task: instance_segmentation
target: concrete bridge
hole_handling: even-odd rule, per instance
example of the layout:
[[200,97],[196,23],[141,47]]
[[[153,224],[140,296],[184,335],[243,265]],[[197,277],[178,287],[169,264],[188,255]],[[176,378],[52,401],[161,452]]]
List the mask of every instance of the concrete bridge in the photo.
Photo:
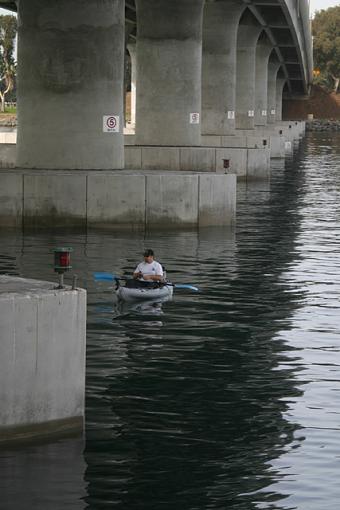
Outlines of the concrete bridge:
[[[312,49],[308,0],[135,0],[60,0],[56,3],[43,0],[21,0],[17,2],[2,0],[0,6],[18,11],[18,131],[16,153],[16,166],[21,169],[59,170],[106,170],[183,171],[199,172],[220,173],[218,184],[209,184],[208,223],[219,223],[220,219],[211,216],[222,175],[233,171],[240,176],[262,177],[268,173],[268,156],[284,156],[284,142],[291,143],[295,135],[282,121],[282,95],[295,96],[307,94],[312,76]],[[132,119],[129,134],[124,134],[124,69],[128,53],[131,61]],[[127,214],[129,224],[136,222],[136,214],[123,208],[117,213],[120,219]],[[101,211],[98,217],[109,224],[115,214]],[[171,197],[178,196],[183,184],[179,182],[172,188]],[[159,184],[150,194],[161,192],[163,199],[168,192]],[[200,204],[201,198],[189,196],[182,200]],[[229,209],[227,223],[234,216],[234,202]],[[130,172],[131,193],[137,184]],[[201,218],[205,215],[195,209],[192,217]],[[225,185],[231,185],[230,175],[226,175]],[[161,212],[155,207],[153,217],[157,218]],[[45,206],[40,215],[51,213]],[[146,190],[148,178],[145,174],[144,185]],[[120,192],[127,189],[125,180]],[[183,224],[196,223],[191,219]],[[45,205],[51,196],[46,195]]]

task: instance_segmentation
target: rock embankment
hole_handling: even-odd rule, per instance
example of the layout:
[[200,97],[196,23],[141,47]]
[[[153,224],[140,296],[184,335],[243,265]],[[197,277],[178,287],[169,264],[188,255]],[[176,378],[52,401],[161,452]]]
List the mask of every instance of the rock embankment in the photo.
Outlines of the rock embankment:
[[15,127],[17,124],[17,119],[15,114],[0,114],[0,126],[7,127]]
[[312,120],[308,120],[306,123],[306,130],[309,131],[325,131],[329,132],[340,131],[340,120],[334,120],[318,119],[314,119]]
[[327,121],[331,119],[335,121],[340,119],[340,94],[331,93],[317,85],[313,85],[310,96],[299,99],[294,99],[288,98],[283,101],[283,120],[289,120],[308,119],[308,115],[313,115],[314,119],[323,120]]

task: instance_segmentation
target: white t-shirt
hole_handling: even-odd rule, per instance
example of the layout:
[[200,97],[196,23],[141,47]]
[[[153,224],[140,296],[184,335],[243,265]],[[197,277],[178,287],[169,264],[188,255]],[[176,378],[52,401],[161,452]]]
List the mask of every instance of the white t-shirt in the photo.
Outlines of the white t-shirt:
[[141,262],[136,268],[134,272],[136,273],[141,272],[143,276],[146,275],[156,275],[163,276],[163,270],[161,264],[156,261],[154,261],[151,263]]

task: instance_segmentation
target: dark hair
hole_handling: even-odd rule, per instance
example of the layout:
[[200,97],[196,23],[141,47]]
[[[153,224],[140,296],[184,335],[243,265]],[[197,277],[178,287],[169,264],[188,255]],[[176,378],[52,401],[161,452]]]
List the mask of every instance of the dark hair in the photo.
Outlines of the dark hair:
[[144,252],[144,257],[153,256],[154,256],[154,253],[152,249],[146,249]]

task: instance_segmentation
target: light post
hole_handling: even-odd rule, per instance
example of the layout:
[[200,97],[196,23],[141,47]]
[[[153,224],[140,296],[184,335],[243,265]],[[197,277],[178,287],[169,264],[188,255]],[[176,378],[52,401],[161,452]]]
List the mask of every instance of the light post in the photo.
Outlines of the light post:
[[54,271],[58,273],[59,277],[59,284],[57,289],[64,289],[64,273],[72,268],[71,263],[71,253],[73,249],[69,247],[59,247],[54,249]]

